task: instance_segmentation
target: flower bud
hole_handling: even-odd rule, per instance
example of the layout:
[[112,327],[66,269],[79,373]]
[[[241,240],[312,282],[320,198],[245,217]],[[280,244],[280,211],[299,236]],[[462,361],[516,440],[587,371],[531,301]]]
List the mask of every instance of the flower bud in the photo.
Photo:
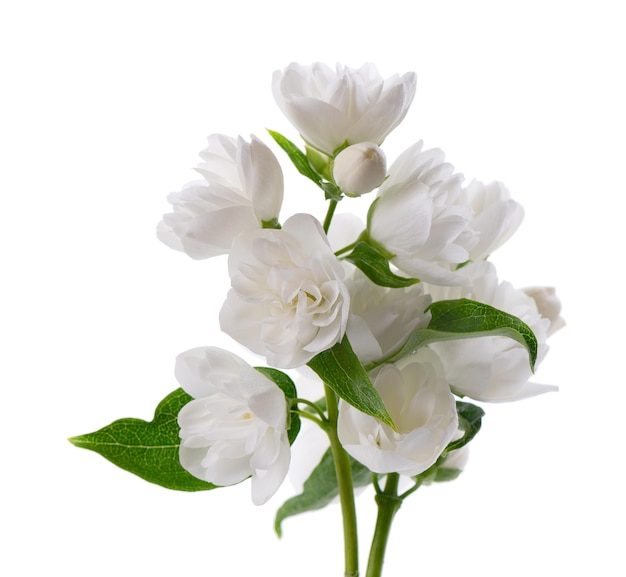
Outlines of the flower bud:
[[350,146],[341,151],[334,160],[333,175],[336,183],[346,195],[356,197],[369,192],[381,185],[386,177],[386,159],[384,153],[374,142],[362,142]]

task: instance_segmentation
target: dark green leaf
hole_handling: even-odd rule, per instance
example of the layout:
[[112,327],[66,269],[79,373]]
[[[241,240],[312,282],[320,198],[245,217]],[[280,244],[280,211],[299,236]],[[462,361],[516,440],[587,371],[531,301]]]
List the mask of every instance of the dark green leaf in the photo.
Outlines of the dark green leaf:
[[185,470],[179,463],[179,428],[177,419],[180,409],[191,400],[190,396],[181,389],[177,389],[165,398],[157,407],[153,421],[147,422],[139,419],[129,418],[118,420],[96,432],[71,438],[70,442],[79,447],[95,451],[116,465],[148,481],[170,489],[185,491],[213,490],[216,486],[196,478]]
[[366,372],[352,348],[347,338],[345,338],[331,348],[315,356],[308,364],[337,395],[362,412],[371,415],[395,429],[392,419],[388,413],[380,396],[372,384]]
[[[328,449],[317,466],[304,484],[302,493],[286,501],[277,512],[275,520],[275,529],[278,535],[282,534],[282,521],[288,517],[310,511],[321,509],[330,503],[338,494],[338,487],[334,463],[330,449]],[[360,487],[368,485],[372,479],[372,472],[354,459],[350,459],[354,487]]]
[[480,430],[484,413],[483,409],[473,404],[461,401],[457,401],[456,403],[459,420],[459,428],[464,432],[463,437],[452,442],[447,446],[446,451],[448,452],[459,449],[469,443]]
[[303,152],[291,141],[279,133],[268,129],[269,133],[276,142],[286,153],[298,171],[319,186],[321,186],[321,178],[312,167],[304,152]]
[[434,342],[488,336],[503,336],[511,338],[525,347],[529,354],[530,367],[533,371],[537,356],[537,340],[530,327],[516,317],[488,305],[467,299],[433,302],[428,309],[433,316],[427,328],[416,329],[408,338],[401,349],[383,361],[366,365],[368,371],[384,362],[394,362],[420,348]]
[[515,316],[485,304],[467,299],[460,299],[456,300],[440,301],[432,303],[428,310],[432,313],[432,318],[428,326],[429,329],[470,334],[481,336],[485,334],[504,336],[511,338],[521,344],[528,350],[531,369],[533,369],[536,361],[538,347],[536,338],[529,326]]
[[[262,367],[254,367],[261,373],[278,385],[283,392],[289,405],[291,404],[291,401],[297,398],[297,391],[292,379],[286,374],[274,368]],[[299,415],[290,412],[290,420],[288,434],[290,444],[293,444],[300,430],[301,423]]]
[[345,258],[354,264],[374,283],[381,286],[395,288],[402,288],[421,282],[417,279],[401,277],[393,273],[390,268],[388,257],[375,247],[365,241],[360,241],[356,245],[352,252]]

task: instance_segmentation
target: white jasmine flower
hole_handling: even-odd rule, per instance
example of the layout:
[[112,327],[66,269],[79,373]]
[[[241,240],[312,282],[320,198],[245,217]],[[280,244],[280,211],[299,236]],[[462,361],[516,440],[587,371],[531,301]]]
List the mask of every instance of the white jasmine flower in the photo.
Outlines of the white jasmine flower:
[[[554,386],[535,383],[528,381],[532,376],[527,350],[520,344],[510,338],[498,336],[487,336],[476,338],[439,342],[428,345],[442,360],[448,382],[455,392],[480,401],[501,402],[519,400],[556,390]],[[535,334],[538,344],[537,368],[549,349],[546,342],[550,321],[540,315],[534,300],[525,293],[506,282],[499,283],[494,265],[486,260],[466,265],[463,269],[473,283],[466,287],[425,287],[435,301],[448,299],[467,298],[487,304],[516,316],[526,323]]]
[[486,185],[479,181],[474,180],[467,185],[465,192],[469,203],[473,211],[470,227],[478,233],[478,242],[470,251],[470,259],[475,261],[485,259],[495,250],[510,238],[519,227],[524,217],[524,211],[522,206],[512,199],[507,188],[501,182],[492,182]]
[[418,475],[433,465],[457,432],[458,420],[455,401],[446,382],[441,362],[433,352],[425,348],[393,364],[383,365],[374,376],[373,384],[380,394],[397,428],[398,433],[373,417],[362,413],[347,403],[341,401],[338,425],[339,438],[347,453],[374,472],[381,474],[396,472],[411,476]]
[[565,325],[565,320],[560,316],[561,308],[561,304],[560,300],[556,294],[556,289],[553,287],[527,287],[522,290],[534,300],[538,310],[542,317],[549,319],[550,323],[547,334],[549,336]]
[[434,284],[454,285],[463,284],[467,280],[462,272],[452,270],[459,264],[469,260],[469,250],[477,241],[476,235],[468,228],[472,213],[470,206],[462,202],[461,187],[462,175],[454,173],[454,166],[444,162],[444,153],[437,149],[423,150],[421,141],[403,152],[389,169],[389,177],[378,190],[378,197],[371,208],[368,220],[368,232],[371,238],[380,244],[392,255],[391,262],[407,275]]
[[336,183],[347,196],[356,197],[369,192],[381,185],[386,175],[386,160],[384,152],[375,144],[370,142],[362,142],[348,147],[341,151],[334,160],[333,169],[333,176]]
[[186,253],[194,259],[202,259],[228,253],[235,237],[242,231],[262,227],[264,222],[271,222],[278,218],[283,198],[283,175],[277,160],[269,148],[253,135],[249,144],[240,137],[236,140],[227,136],[215,134],[208,137],[208,147],[200,153],[203,162],[196,169],[206,180],[188,184],[179,192],[170,194],[167,199],[173,206],[173,213],[165,214],[157,229],[158,238],[172,248]]
[[318,221],[309,214],[297,214],[288,219],[280,230],[267,229],[250,231],[242,234],[234,241],[228,263],[232,287],[219,315],[222,330],[255,353],[265,356],[269,364],[281,368],[294,368],[305,364],[317,354],[331,347],[342,339],[346,329],[349,311],[349,294],[343,281],[344,269],[332,251]]
[[352,347],[362,363],[382,360],[398,350],[415,329],[427,326],[432,316],[424,310],[431,304],[431,296],[423,294],[423,287],[421,283],[399,289],[392,289],[374,284],[356,268],[352,277],[346,281],[350,296],[351,306],[347,332]]
[[181,409],[178,418],[181,439],[180,458],[182,466],[194,476],[219,486],[232,485],[251,477],[252,501],[257,505],[264,504],[276,491],[286,477],[290,460],[290,448],[287,433],[287,404],[284,394],[276,384],[232,353],[215,347],[201,347],[184,352],[177,357],[175,374],[182,388],[195,399]]
[[341,146],[363,142],[373,142],[380,145],[388,134],[402,121],[414,97],[416,84],[416,75],[412,72],[383,79],[373,64],[365,64],[357,70],[337,64],[335,71],[320,62],[308,66],[292,63],[283,71],[275,71],[273,78],[273,94],[279,107],[309,145],[330,156]]

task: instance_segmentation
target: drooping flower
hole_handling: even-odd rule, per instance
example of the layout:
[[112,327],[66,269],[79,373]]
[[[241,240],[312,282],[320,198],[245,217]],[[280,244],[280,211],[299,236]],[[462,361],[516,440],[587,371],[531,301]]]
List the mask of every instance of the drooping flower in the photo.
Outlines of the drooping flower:
[[236,139],[218,134],[214,134],[208,137],[208,147],[199,154],[203,161],[196,169],[206,180],[189,183],[180,191],[169,195],[168,200],[173,206],[173,212],[165,214],[157,229],[158,238],[172,248],[186,253],[194,259],[202,259],[228,253],[235,237],[242,231],[262,227],[264,222],[271,223],[278,218],[283,198],[283,176],[279,163],[271,150],[256,137],[252,135],[250,144],[240,137]]
[[373,190],[382,184],[386,175],[386,158],[384,153],[376,144],[369,142],[364,142],[348,146],[338,154],[333,163],[333,176],[336,183],[347,196],[358,197]]
[[269,364],[281,368],[293,368],[304,365],[317,354],[331,347],[342,339],[345,332],[349,313],[349,294],[343,281],[344,269],[332,251],[318,221],[309,214],[296,214],[288,219],[280,230],[267,229],[250,231],[239,236],[233,244],[228,263],[232,287],[220,313],[220,322],[222,330],[254,352],[266,357]]
[[471,247],[477,242],[476,234],[470,230],[469,225],[472,214],[470,206],[464,202],[461,193],[462,174],[454,173],[454,167],[444,161],[443,152],[437,149],[423,150],[421,141],[402,153],[389,169],[389,177],[379,189],[377,198],[370,209],[367,231],[370,237],[392,255],[391,262],[407,275],[430,283],[448,285],[458,285],[466,282],[465,274],[454,270],[457,265],[468,260]]
[[182,388],[195,399],[181,409],[178,418],[181,439],[180,458],[182,466],[194,476],[219,486],[233,485],[251,476],[252,501],[257,505],[265,503],[276,491],[283,481],[288,471],[291,453],[287,433],[287,406],[285,396],[279,387],[236,355],[215,347],[201,347],[184,352],[177,357],[175,374]]
[[337,64],[335,71],[320,62],[309,66],[292,63],[282,71],[275,71],[272,85],[275,100],[282,111],[309,145],[330,156],[340,147],[361,142],[373,142],[380,145],[388,134],[403,120],[414,97],[416,84],[416,75],[412,72],[383,79],[373,64],[366,64],[356,69]]
[[373,384],[380,394],[397,428],[397,432],[373,417],[362,413],[347,403],[341,401],[338,425],[338,434],[343,447],[351,456],[374,472],[381,474],[396,472],[411,476],[418,475],[433,465],[457,432],[458,420],[455,401],[446,382],[441,362],[433,352],[424,348],[394,364],[383,365],[373,379]]
[[[487,336],[476,338],[433,343],[428,346],[442,359],[448,383],[455,392],[480,401],[499,402],[519,400],[556,390],[555,386],[530,382],[532,374],[526,349],[514,340],[503,336]],[[551,320],[541,316],[533,299],[521,290],[516,289],[509,282],[499,282],[494,265],[486,260],[467,264],[463,269],[472,285],[461,287],[446,287],[428,286],[424,289],[431,294],[434,301],[447,299],[468,298],[487,304],[518,317],[528,325],[536,336],[538,344],[537,368],[549,350],[546,341]]]
[[470,249],[469,254],[470,259],[475,261],[485,259],[495,250],[510,238],[519,227],[524,217],[524,211],[522,206],[511,198],[510,191],[501,183],[496,181],[487,184],[474,180],[465,187],[465,194],[473,212],[470,224],[471,229],[477,233],[478,240],[475,246]]
[[431,296],[424,293],[422,283],[403,288],[392,289],[374,284],[362,273],[357,268],[351,277],[346,280],[351,302],[347,334],[353,349],[363,364],[383,360],[398,350],[415,329],[426,327],[432,315],[424,310],[431,304]]

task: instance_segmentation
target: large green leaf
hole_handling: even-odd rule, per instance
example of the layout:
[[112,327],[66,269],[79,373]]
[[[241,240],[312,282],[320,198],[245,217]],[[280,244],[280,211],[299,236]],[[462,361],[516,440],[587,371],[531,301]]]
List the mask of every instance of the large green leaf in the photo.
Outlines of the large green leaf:
[[336,344],[331,348],[315,356],[308,364],[337,395],[362,412],[371,415],[395,429],[393,422],[379,394],[372,384],[367,373],[354,352],[346,336],[342,341]]
[[[330,449],[328,449],[317,466],[304,484],[302,493],[286,501],[277,512],[275,520],[275,529],[278,535],[282,535],[282,521],[288,517],[323,508],[331,502],[338,494],[338,487],[334,462]],[[353,483],[354,487],[362,487],[368,485],[372,479],[372,472],[363,465],[351,458],[350,458]]]
[[428,309],[433,316],[427,328],[416,329],[398,351],[382,361],[366,365],[366,369],[370,370],[383,363],[396,361],[419,348],[435,342],[468,338],[476,338],[486,336],[504,336],[512,339],[521,344],[528,350],[530,366],[534,371],[538,347],[536,338],[530,327],[518,318],[505,312],[485,304],[467,299],[440,301],[432,303]]
[[421,282],[417,279],[401,277],[393,273],[390,268],[388,257],[376,247],[365,241],[360,241],[356,245],[351,253],[345,257],[354,264],[374,283],[381,286],[395,288],[402,288]]
[[196,478],[185,470],[179,462],[179,428],[177,419],[180,409],[191,400],[190,396],[181,389],[177,389],[166,397],[157,407],[153,421],[149,422],[132,418],[118,420],[96,432],[75,437],[69,439],[75,446],[95,451],[116,465],[148,481],[170,489],[185,491],[213,490],[216,486]]

